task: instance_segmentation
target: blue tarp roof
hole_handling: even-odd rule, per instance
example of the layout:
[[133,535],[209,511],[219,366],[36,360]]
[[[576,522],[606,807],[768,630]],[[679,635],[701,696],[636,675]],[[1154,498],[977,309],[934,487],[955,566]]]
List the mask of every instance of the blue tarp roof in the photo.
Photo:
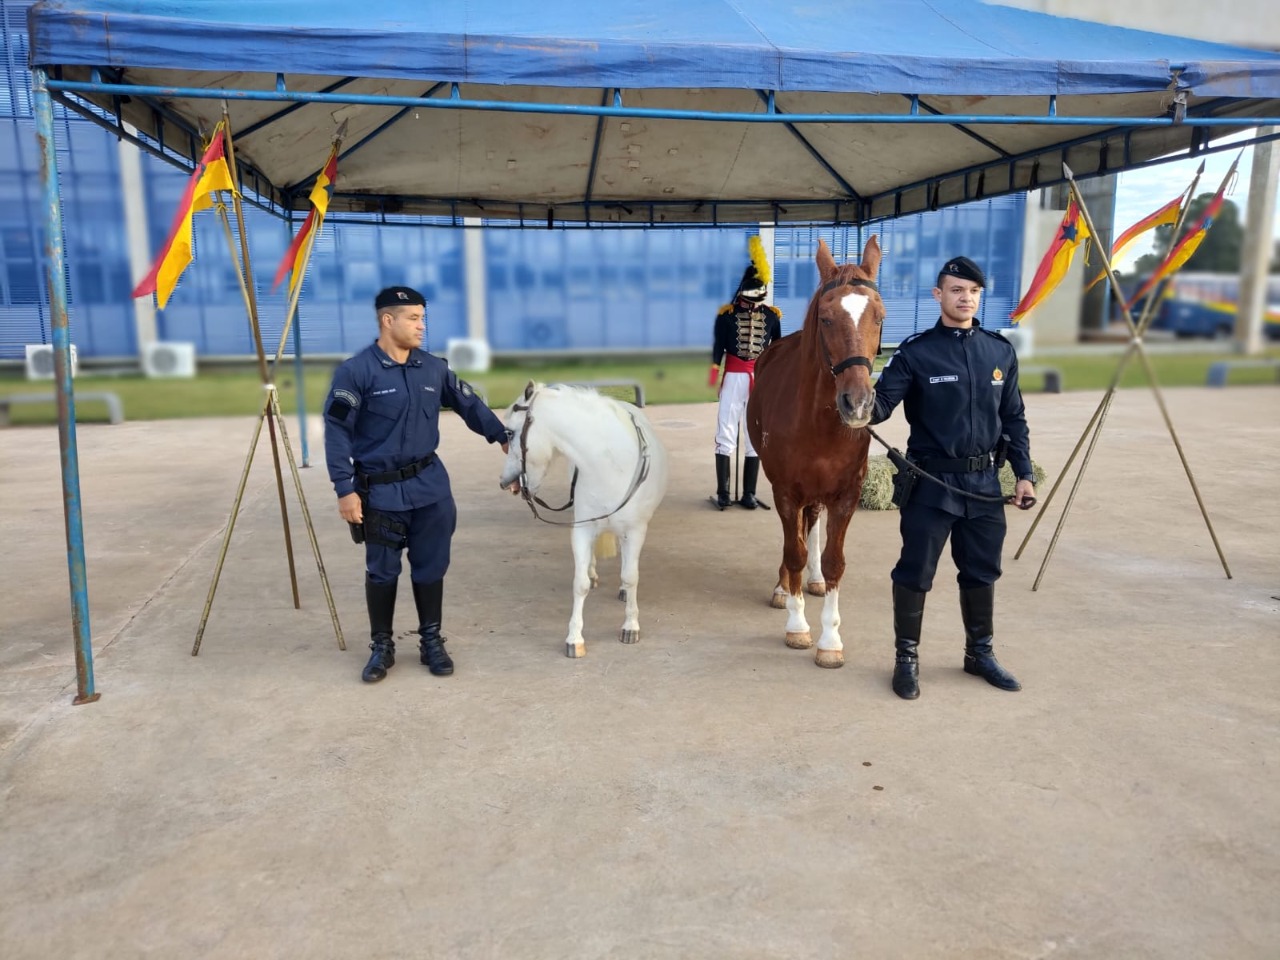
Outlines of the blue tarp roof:
[[[334,209],[642,222],[876,218],[1052,182],[1065,159],[1083,177],[1129,167],[1174,150],[1200,149],[1235,128],[1138,125],[1167,120],[1180,93],[1193,121],[1280,115],[1280,55],[1094,24],[965,0],[804,3],[772,0],[653,0],[592,4],[574,0],[469,3],[384,0],[368,7],[345,0],[45,0],[30,10],[31,63],[59,69],[64,79],[86,81],[97,67],[105,80],[163,88],[133,95],[120,114],[154,137],[212,123],[221,104],[182,96],[171,88],[213,88],[269,96],[280,73],[289,93],[331,90],[326,103],[308,103],[285,114],[281,104],[232,96],[232,125],[245,133],[239,154],[273,185],[275,200],[299,207],[338,122],[350,124]],[[1041,122],[1051,110],[1061,117],[1098,118],[1098,123],[1052,127]],[[917,125],[901,119],[912,112],[958,119]],[[113,110],[111,96],[86,92],[85,97]]]
[[645,0],[641,3],[528,2],[425,3],[420,0],[381,0],[371,8],[348,0],[90,0],[47,0],[32,14],[32,62],[224,72],[228,70],[440,80],[488,84],[541,84],[557,86],[694,87],[976,95],[1029,95],[1136,92],[1167,89],[1176,74],[1176,87],[1214,96],[1280,96],[1280,55],[1054,17],[966,0],[794,3],[771,0]]

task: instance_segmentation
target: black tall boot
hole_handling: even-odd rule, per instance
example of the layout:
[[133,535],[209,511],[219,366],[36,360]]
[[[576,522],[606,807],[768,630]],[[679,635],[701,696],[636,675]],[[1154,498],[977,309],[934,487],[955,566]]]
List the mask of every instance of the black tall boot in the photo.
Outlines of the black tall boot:
[[718,508],[722,510],[729,506],[731,502],[729,490],[729,477],[730,459],[728,455],[716,454],[715,459],[717,483],[716,500]]
[[760,505],[755,495],[760,465],[759,457],[748,456],[743,459],[742,494],[739,505],[752,511]]
[[428,667],[432,675],[447,676],[454,672],[453,662],[444,648],[445,640],[441,635],[443,579],[428,583],[413,582],[413,593],[419,617],[420,651],[420,662]]
[[382,680],[395,661],[395,644],[392,638],[392,631],[397,588],[397,580],[386,583],[374,583],[366,578],[366,597],[371,633],[371,656],[362,673],[362,679],[366,682],[374,682]]
[[960,602],[966,637],[966,646],[964,660],[964,672],[981,677],[1002,690],[1015,691],[1022,689],[1019,681],[998,663],[992,651],[993,627],[994,585],[960,589]]
[[927,593],[915,591],[894,583],[893,592],[894,627],[896,656],[892,685],[893,691],[903,699],[913,700],[919,698],[918,673],[918,646],[921,634],[923,613]]

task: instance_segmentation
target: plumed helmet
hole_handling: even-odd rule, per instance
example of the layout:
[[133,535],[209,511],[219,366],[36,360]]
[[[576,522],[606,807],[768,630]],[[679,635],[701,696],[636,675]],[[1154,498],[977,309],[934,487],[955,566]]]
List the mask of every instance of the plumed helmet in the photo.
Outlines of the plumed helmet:
[[770,267],[761,239],[757,234],[749,238],[748,244],[751,261],[745,270],[734,298],[763,303],[767,295],[767,287],[770,280]]

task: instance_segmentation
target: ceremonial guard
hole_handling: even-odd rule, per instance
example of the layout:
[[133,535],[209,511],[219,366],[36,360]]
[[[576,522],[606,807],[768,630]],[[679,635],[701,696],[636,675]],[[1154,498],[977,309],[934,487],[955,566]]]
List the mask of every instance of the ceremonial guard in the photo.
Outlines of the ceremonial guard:
[[743,275],[732,302],[721,308],[715,320],[713,354],[708,385],[716,386],[722,360],[725,372],[720,382],[717,431],[715,439],[716,503],[721,511],[731,504],[729,488],[730,461],[740,439],[745,446],[740,503],[745,509],[756,509],[759,504],[756,493],[759,471],[759,458],[747,433],[739,429],[754,380],[755,360],[772,341],[781,337],[781,311],[765,303],[770,275],[769,264],[759,236],[752,236],[749,242],[750,262]]

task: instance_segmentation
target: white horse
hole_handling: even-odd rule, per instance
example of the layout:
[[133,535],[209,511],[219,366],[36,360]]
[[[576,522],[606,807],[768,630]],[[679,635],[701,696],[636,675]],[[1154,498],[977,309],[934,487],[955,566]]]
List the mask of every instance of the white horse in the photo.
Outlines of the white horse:
[[[637,588],[639,559],[650,519],[668,488],[668,455],[642,410],[583,387],[538,384],[530,380],[521,398],[512,405],[504,418],[509,440],[508,457],[499,481],[502,488],[521,493],[539,519],[572,526],[571,540],[575,564],[573,605],[566,641],[567,657],[584,657],[585,644],[582,632],[584,599],[596,584],[595,557],[597,540],[614,535],[621,548],[621,589],[618,597],[626,602],[625,615],[619,638],[624,643],[639,642]],[[568,504],[551,508],[536,495],[557,452],[568,460],[574,470]],[[557,517],[572,504],[573,520]]]

